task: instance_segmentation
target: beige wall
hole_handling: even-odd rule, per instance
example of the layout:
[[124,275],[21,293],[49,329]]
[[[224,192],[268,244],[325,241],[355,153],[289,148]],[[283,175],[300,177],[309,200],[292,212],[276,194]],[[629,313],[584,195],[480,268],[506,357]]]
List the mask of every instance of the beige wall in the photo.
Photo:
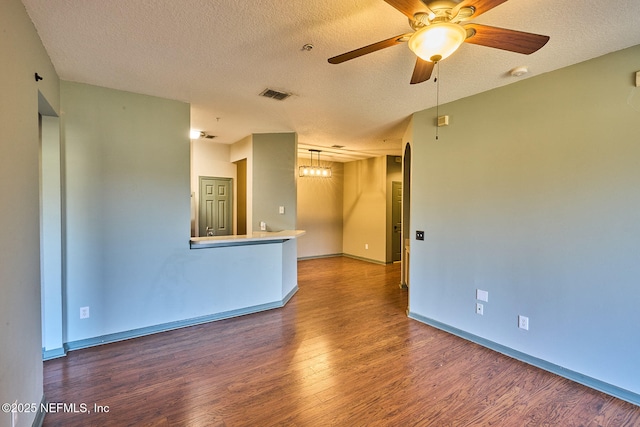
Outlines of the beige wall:
[[[382,156],[364,160],[333,164],[333,176],[332,180],[302,178],[298,178],[298,228],[306,230],[307,234],[300,239],[298,257],[304,257],[343,254],[381,263],[392,262],[391,219],[391,189],[393,180],[402,182],[402,163],[395,163],[395,156]],[[298,161],[304,163],[306,159],[302,158]]]
[[[300,258],[339,254],[343,253],[343,201],[344,167],[342,163],[335,163],[329,164],[332,168],[332,179],[303,177],[298,177],[297,191],[298,197],[298,205],[297,228],[307,231],[305,235],[298,239],[298,257]],[[309,158],[298,158],[298,164],[309,164]]]
[[344,164],[344,191],[343,214],[343,253],[381,263],[386,263],[386,211],[387,196],[386,157],[377,157]]
[[[0,354],[0,402],[30,402],[39,403],[43,396],[42,341],[40,315],[41,304],[39,222],[39,156],[40,148],[38,132],[39,92],[47,102],[41,109],[52,113],[59,112],[59,80],[47,54],[20,0],[3,0],[0,4],[0,26],[4,35],[0,38],[0,76],[3,90],[0,99],[0,219],[0,292],[0,340],[2,347]],[[18,426],[30,426],[36,414],[24,413],[18,415]],[[1,413],[2,425],[9,425],[9,415]],[[43,77],[43,81],[35,82],[34,72]]]

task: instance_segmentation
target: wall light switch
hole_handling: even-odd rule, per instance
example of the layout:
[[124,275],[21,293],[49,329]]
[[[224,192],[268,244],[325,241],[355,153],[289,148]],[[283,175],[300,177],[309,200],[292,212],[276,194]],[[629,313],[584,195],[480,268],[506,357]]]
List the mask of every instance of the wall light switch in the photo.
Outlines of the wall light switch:
[[416,240],[424,240],[424,231],[416,231]]
[[285,207],[283,206],[279,206],[279,214],[284,214],[285,212]]

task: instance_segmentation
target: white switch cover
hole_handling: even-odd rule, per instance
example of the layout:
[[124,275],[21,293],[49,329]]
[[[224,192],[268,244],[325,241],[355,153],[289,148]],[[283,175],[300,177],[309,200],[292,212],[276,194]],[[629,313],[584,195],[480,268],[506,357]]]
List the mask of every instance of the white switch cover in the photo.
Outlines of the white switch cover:
[[518,318],[518,326],[520,329],[529,330],[529,318],[525,316],[519,315]]
[[284,214],[285,212],[285,207],[283,206],[279,206],[279,214]]
[[640,87],[640,71],[639,71],[637,72],[636,73],[636,80],[635,85],[636,87]]
[[86,307],[81,307],[80,310],[80,319],[85,319],[90,317],[90,310],[88,306]]
[[488,291],[477,289],[476,292],[476,299],[481,301],[488,302]]

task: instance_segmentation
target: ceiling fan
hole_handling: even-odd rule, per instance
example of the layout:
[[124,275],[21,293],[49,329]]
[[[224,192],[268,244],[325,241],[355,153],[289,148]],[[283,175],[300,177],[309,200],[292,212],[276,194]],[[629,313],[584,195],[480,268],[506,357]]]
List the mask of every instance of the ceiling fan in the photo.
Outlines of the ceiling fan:
[[467,22],[498,6],[508,0],[384,0],[389,4],[408,17],[410,25],[414,32],[399,35],[331,58],[327,61],[332,64],[337,64],[389,47],[408,41],[409,48],[418,56],[411,80],[411,84],[421,83],[430,79],[435,64],[451,55],[463,42],[495,48],[523,54],[530,54],[538,50],[548,42],[549,37],[547,36]]

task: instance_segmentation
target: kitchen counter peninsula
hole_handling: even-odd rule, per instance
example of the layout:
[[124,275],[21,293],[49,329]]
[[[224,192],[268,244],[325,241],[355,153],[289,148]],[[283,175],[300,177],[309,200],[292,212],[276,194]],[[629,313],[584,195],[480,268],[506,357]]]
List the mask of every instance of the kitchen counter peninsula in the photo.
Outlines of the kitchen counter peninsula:
[[191,249],[197,249],[214,248],[234,246],[280,243],[299,237],[305,234],[305,230],[284,230],[271,232],[267,231],[261,231],[246,235],[205,236],[201,237],[191,237],[190,244]]

